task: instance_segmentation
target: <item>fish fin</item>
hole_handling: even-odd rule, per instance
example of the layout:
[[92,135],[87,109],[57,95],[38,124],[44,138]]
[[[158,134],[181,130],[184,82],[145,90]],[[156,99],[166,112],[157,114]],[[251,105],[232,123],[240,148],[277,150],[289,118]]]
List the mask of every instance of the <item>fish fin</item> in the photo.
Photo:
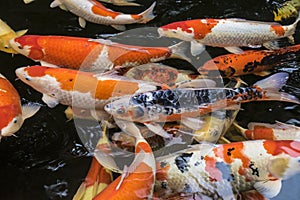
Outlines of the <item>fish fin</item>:
[[248,190],[250,191],[241,192],[240,196],[243,197],[240,199],[247,200],[269,200],[269,199],[265,197],[261,194],[255,190]]
[[121,130],[128,134],[137,138],[143,137],[142,136],[142,135],[139,128],[138,128],[134,122],[126,121],[118,119],[115,118],[115,122]]
[[196,56],[200,55],[204,50],[205,52],[205,45],[200,43],[195,40],[192,40],[190,44],[192,45],[190,47],[192,56]]
[[46,94],[43,94],[43,95],[42,99],[44,103],[46,103],[48,107],[53,108],[57,105],[59,104],[59,103],[58,99],[57,99]]
[[117,24],[119,25],[116,24],[115,25],[111,25],[113,28],[119,31],[125,31],[126,30],[126,26],[125,25],[121,25]]
[[269,71],[261,71],[263,72],[258,72],[252,73],[258,76],[267,76],[271,74],[271,72]]
[[224,47],[224,49],[225,49],[231,53],[236,54],[242,54],[244,52],[240,47],[236,47],[235,46],[231,47]]
[[[99,38],[97,39],[90,39],[87,41],[91,42],[95,42],[99,43],[103,45],[113,45],[118,43],[112,42],[112,41],[108,39],[103,39]],[[106,73],[108,73],[112,72],[110,71],[108,72]]]
[[67,121],[71,121],[73,118],[73,111],[71,107],[72,106],[68,106],[66,110],[64,112],[67,119]]
[[275,177],[281,179],[285,176],[286,169],[290,168],[289,167],[289,163],[290,159],[288,157],[284,156],[277,156],[275,157],[270,159],[267,166],[268,170],[274,178]]
[[188,47],[188,43],[184,41],[180,42],[176,44],[169,47],[170,50],[171,48],[172,53],[171,57],[174,58],[182,59],[188,61],[186,62],[191,62],[191,60],[185,53]]
[[24,119],[30,118],[31,117],[38,112],[41,107],[41,105],[36,103],[27,103],[29,104],[22,105],[22,114]]
[[169,138],[171,137],[170,134],[169,134],[164,130],[162,126],[157,123],[153,122],[146,122],[148,123],[144,123],[144,124],[149,130],[158,135],[164,138]]
[[294,96],[284,92],[279,92],[279,91],[286,83],[289,77],[289,74],[285,72],[278,72],[280,73],[273,74],[273,75],[266,78],[257,82],[254,84],[262,89],[266,90],[266,94],[267,98],[265,99],[260,99],[263,100],[274,100],[292,102],[298,104],[300,104],[300,102],[298,98]]
[[272,180],[266,181],[261,181],[257,182],[254,184],[254,188],[261,194],[267,198],[272,198],[278,195],[281,189],[282,185],[282,181],[278,179],[279,180],[271,181]]
[[80,17],[79,16],[78,20],[80,27],[85,28],[86,26],[86,20],[84,18]]
[[42,66],[54,68],[59,68],[57,65],[51,64],[47,62],[43,61],[39,61]]
[[28,29],[24,29],[24,30],[17,31],[16,34],[18,37],[19,37],[27,33]]
[[216,82],[210,79],[196,79],[192,80],[184,81],[177,83],[176,84],[176,88],[201,88],[214,87],[216,86]]
[[200,119],[196,117],[184,117],[181,119],[181,123],[188,127],[189,128],[193,129],[194,130],[198,130],[203,126],[204,122]]
[[154,7],[156,6],[156,2],[154,2],[150,7],[143,12],[137,15],[142,16],[141,20],[138,21],[141,23],[146,23],[151,20],[155,18],[155,15],[153,13]]
[[235,120],[232,124],[235,129],[245,137],[245,131],[248,129],[246,129],[241,126],[240,126]]
[[290,44],[294,44],[295,42],[294,37],[293,36],[289,36],[287,37]]
[[54,8],[61,5],[63,4],[58,0],[54,0],[50,5],[51,8]]
[[263,45],[264,47],[270,50],[278,50],[280,47],[279,41],[277,40],[272,40],[274,41],[270,41],[263,43]]
[[22,1],[26,4],[28,4],[34,1],[35,0],[24,0]]

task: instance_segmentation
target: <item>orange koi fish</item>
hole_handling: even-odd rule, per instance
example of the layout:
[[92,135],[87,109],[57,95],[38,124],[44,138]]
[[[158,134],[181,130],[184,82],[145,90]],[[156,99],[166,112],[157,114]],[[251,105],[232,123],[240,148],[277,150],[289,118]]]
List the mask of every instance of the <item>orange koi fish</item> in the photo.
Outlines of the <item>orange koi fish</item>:
[[278,140],[300,140],[300,127],[280,122],[276,122],[275,124],[261,123],[252,122],[248,124],[248,129],[244,129],[244,128],[235,123],[235,127],[239,130],[246,139],[254,140],[257,139]]
[[14,135],[14,133],[18,131],[21,127],[25,119],[26,119],[34,115],[40,108],[40,106],[36,104],[29,104],[21,106],[20,98],[18,93],[11,83],[2,75],[0,73],[0,139],[3,137]]
[[118,30],[124,31],[126,29],[124,25],[125,24],[142,23],[146,23],[151,20],[155,17],[153,14],[153,10],[157,2],[154,2],[148,9],[143,12],[139,14],[126,14],[114,11],[107,8],[100,3],[96,0],[54,0],[50,5],[51,9],[58,6],[63,9],[71,12],[79,17],[79,25],[84,28],[86,25],[86,21],[98,24],[110,25],[114,28]]
[[219,56],[212,59],[203,64],[203,66],[199,67],[198,70],[200,74],[208,74],[217,70],[218,70],[222,76],[227,78],[249,74],[258,73],[271,69],[275,66],[284,62],[300,57],[300,44],[296,45],[278,49],[279,50],[266,50],[252,51],[254,50],[245,51],[240,54],[228,54]]
[[201,127],[202,122],[199,116],[218,110],[228,109],[233,110],[238,110],[240,103],[254,101],[275,100],[299,103],[299,100],[291,95],[277,91],[286,83],[288,77],[288,73],[277,73],[267,78],[255,83],[255,86],[246,87],[242,87],[234,89],[226,88],[186,88],[159,90],[136,94],[129,97],[122,97],[106,105],[104,109],[116,119],[126,120],[127,121],[144,123],[151,130],[156,133],[158,130],[155,122],[180,121],[185,125],[195,130]]
[[55,68],[40,66],[33,66],[29,67],[24,67],[16,69],[16,75],[24,82],[43,94],[42,100],[50,107],[54,107],[59,103],[77,108],[90,109],[103,109],[104,105],[112,100],[124,95],[131,95],[135,93],[155,90],[162,87],[153,83],[133,80],[118,76],[98,76],[92,73],[62,68]]
[[[116,179],[107,187],[94,198],[94,200],[110,199],[113,200],[121,199],[128,200],[133,200],[152,199],[152,195],[154,187],[156,168],[155,159],[151,147],[141,135],[138,137],[136,137],[135,152],[135,158],[131,165],[127,169],[126,166],[121,176]],[[101,160],[101,156],[97,158]]]
[[295,32],[297,24],[300,19],[300,14],[293,24],[287,26],[283,26],[278,23],[252,21],[241,19],[198,19],[176,22],[162,26],[157,30],[160,36],[172,37],[187,41],[191,41],[191,51],[193,55],[197,55],[204,51],[206,45],[217,47],[223,47],[230,52],[235,53],[240,53],[243,51],[238,47],[259,47],[263,45],[268,48],[276,48],[274,42],[275,40],[286,37],[293,41],[293,35]]
[[174,155],[157,158],[157,170],[155,186],[155,192],[160,198],[165,199],[176,194],[189,195],[194,195],[201,199],[235,199],[236,195],[251,190],[255,190],[266,198],[274,198],[281,190],[282,181],[294,176],[300,172],[300,142],[291,140],[279,141],[256,140],[252,141],[238,142],[219,145],[203,144],[195,145],[189,149],[179,152]]
[[112,42],[109,40],[72,37],[60,36],[48,36],[27,35],[10,40],[10,45],[19,53],[27,57],[36,61],[40,61],[45,66],[49,66],[54,65],[67,68],[78,69],[89,71],[95,71],[102,72],[114,69],[115,66],[124,67],[135,66],[151,62],[156,62],[170,58],[179,58],[189,60],[184,54],[186,44],[181,43],[168,47],[147,47],[127,45],[119,44]]

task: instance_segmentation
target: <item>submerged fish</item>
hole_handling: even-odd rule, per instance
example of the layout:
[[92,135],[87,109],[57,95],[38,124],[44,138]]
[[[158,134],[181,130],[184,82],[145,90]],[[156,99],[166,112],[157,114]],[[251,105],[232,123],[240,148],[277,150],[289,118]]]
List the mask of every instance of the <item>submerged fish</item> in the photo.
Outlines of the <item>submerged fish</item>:
[[157,158],[157,170],[155,188],[156,195],[161,198],[165,199],[176,194],[183,194],[190,195],[194,194],[201,199],[234,199],[237,194],[254,189],[267,198],[274,198],[281,190],[282,181],[294,176],[300,172],[300,142],[291,140],[281,141],[256,140],[252,141],[238,142],[220,145],[201,144],[192,146],[191,148],[178,153],[160,158]]
[[93,23],[100,24],[109,25],[118,30],[124,31],[126,29],[124,25],[126,24],[141,23],[146,23],[151,20],[155,17],[153,14],[153,10],[157,2],[154,2],[148,9],[143,12],[139,14],[126,14],[114,11],[107,8],[100,3],[96,0],[54,0],[50,5],[51,9],[58,6],[63,9],[71,12],[79,17],[79,25],[84,28],[86,25],[86,20]]
[[236,128],[240,131],[245,138],[249,140],[261,139],[274,140],[300,140],[300,127],[295,126],[293,125],[280,122],[277,122],[273,124],[263,123],[252,122],[248,124],[248,129],[245,129],[235,123]]
[[103,106],[114,99],[124,95],[131,95],[135,93],[155,90],[161,88],[160,86],[152,83],[134,80],[119,76],[98,76],[92,73],[62,68],[53,68],[41,66],[33,66],[29,67],[24,67],[16,69],[16,75],[24,82],[43,94],[42,100],[50,107],[55,107],[58,103],[84,109],[103,109]]
[[273,42],[279,39],[287,37],[293,42],[293,35],[295,32],[298,21],[300,20],[300,16],[299,15],[295,22],[291,25],[283,26],[277,23],[252,21],[241,19],[198,19],[176,22],[162,26],[157,30],[160,36],[172,37],[187,41],[191,41],[191,51],[193,55],[197,55],[204,51],[206,45],[217,47],[223,47],[230,52],[235,53],[240,53],[243,51],[238,47],[259,47],[263,45],[268,48],[277,48]]
[[269,70],[276,66],[285,62],[297,59],[300,57],[300,44],[296,45],[290,46],[276,50],[263,50],[255,51],[251,50],[245,51],[240,54],[228,54],[219,56],[212,59],[208,61],[198,68],[199,73],[205,75],[218,70],[222,76],[228,78],[242,75],[251,74],[259,74],[267,70]]
[[10,46],[9,41],[14,38],[24,35],[27,31],[28,30],[24,30],[18,31],[16,32],[3,21],[0,18],[0,51],[3,51],[9,53],[15,53],[13,54],[19,53],[16,51]]
[[223,109],[238,110],[240,103],[254,101],[274,100],[285,101],[289,101],[299,103],[299,100],[291,95],[277,91],[286,83],[288,77],[288,73],[278,73],[258,82],[253,86],[249,87],[242,87],[234,89],[226,88],[193,88],[175,89],[159,90],[136,94],[130,97],[123,97],[108,104],[103,108],[116,119],[143,123],[149,128],[154,131],[158,131],[158,127],[154,126],[155,122],[181,121],[185,125],[191,128],[196,129],[200,128],[202,123],[198,116],[204,114]]
[[36,104],[29,104],[21,106],[20,98],[18,93],[11,83],[2,75],[0,73],[0,138],[13,135],[16,132],[20,129],[25,119],[26,119],[34,115],[40,108],[40,106]]
[[49,36],[27,35],[11,40],[10,45],[19,53],[28,57],[36,61],[40,61],[42,65],[49,66],[54,65],[62,67],[84,70],[102,72],[114,69],[115,66],[128,67],[136,66],[151,62],[156,62],[170,58],[179,58],[189,60],[184,53],[186,47],[186,43],[179,43],[169,47],[149,47],[126,45],[115,43],[109,40],[61,36]]

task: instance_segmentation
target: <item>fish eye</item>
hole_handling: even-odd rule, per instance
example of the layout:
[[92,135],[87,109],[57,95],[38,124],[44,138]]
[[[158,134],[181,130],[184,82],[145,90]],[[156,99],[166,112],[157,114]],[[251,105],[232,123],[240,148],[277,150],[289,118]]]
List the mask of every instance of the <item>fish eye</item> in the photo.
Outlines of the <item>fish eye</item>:
[[172,30],[172,33],[177,33],[177,31],[176,30]]
[[28,81],[32,80],[27,76],[24,78]]
[[23,48],[23,46],[19,45],[18,44],[17,48],[22,50]]
[[15,118],[13,121],[13,123],[17,123],[19,121]]
[[9,48],[8,45],[5,45],[4,48],[7,49]]

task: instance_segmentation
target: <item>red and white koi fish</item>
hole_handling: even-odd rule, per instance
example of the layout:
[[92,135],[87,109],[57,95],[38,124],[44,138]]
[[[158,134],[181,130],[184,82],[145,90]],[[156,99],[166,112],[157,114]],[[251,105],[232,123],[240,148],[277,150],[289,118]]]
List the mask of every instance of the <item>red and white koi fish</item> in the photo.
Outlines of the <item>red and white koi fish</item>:
[[280,122],[276,122],[275,124],[262,123],[252,122],[248,124],[248,129],[244,129],[244,128],[235,123],[235,126],[241,133],[246,139],[254,140],[256,139],[277,140],[300,140],[300,127],[295,126],[293,125]]
[[3,137],[14,135],[14,133],[18,131],[21,127],[25,119],[26,119],[34,115],[40,108],[40,106],[36,104],[29,104],[21,106],[20,98],[18,93],[11,83],[2,75],[0,73],[0,139]]
[[154,2],[148,9],[143,12],[139,14],[126,14],[114,11],[107,8],[100,3],[96,0],[54,0],[50,5],[51,9],[58,6],[64,10],[69,11],[79,17],[79,25],[84,28],[86,25],[86,20],[93,23],[100,24],[109,25],[118,30],[124,31],[126,29],[124,25],[126,24],[141,23],[146,23],[151,20],[155,17],[153,14],[153,10],[157,2]]
[[[127,168],[126,166],[121,176],[116,179],[107,187],[94,198],[94,200],[113,199],[131,200],[152,199],[153,192],[156,173],[156,165],[154,156],[152,150],[150,146],[144,138],[139,133],[132,133],[136,137],[135,150],[135,158],[131,165]],[[101,157],[97,157],[98,160],[102,158]]]
[[130,96],[122,97],[106,105],[104,109],[116,119],[126,120],[127,121],[144,123],[150,129],[157,133],[158,127],[154,125],[154,122],[180,121],[185,125],[195,130],[201,127],[202,123],[198,116],[218,110],[228,109],[238,110],[240,103],[255,101],[275,100],[299,103],[299,100],[291,95],[279,92],[278,91],[286,82],[288,78],[288,73],[278,73],[258,82],[254,86],[248,87],[242,87],[234,89],[226,88],[193,88],[171,89],[151,91]]
[[287,37],[293,42],[293,35],[295,32],[297,24],[300,19],[300,14],[292,25],[283,26],[278,23],[253,21],[241,19],[198,19],[176,22],[162,26],[157,30],[160,36],[172,37],[187,41],[191,41],[191,51],[193,55],[197,55],[204,51],[206,45],[217,47],[223,47],[230,52],[235,53],[240,53],[243,51],[238,47],[259,47],[263,45],[268,48],[276,48],[274,42],[276,40]]
[[199,73],[203,75],[208,75],[212,72],[219,71],[222,76],[227,78],[249,74],[259,74],[267,70],[271,69],[275,66],[284,62],[297,59],[300,57],[300,44],[296,45],[290,46],[276,50],[261,50],[255,51],[251,50],[245,51],[241,54],[228,54],[219,56],[212,59],[208,61],[198,68]]
[[9,41],[14,38],[19,37],[23,35],[27,32],[27,30],[23,30],[15,32],[15,31],[3,21],[0,18],[0,51],[6,52],[9,53],[13,53],[15,54],[19,52],[17,52],[10,46]]
[[19,53],[33,60],[41,62],[43,66],[49,66],[54,65],[67,68],[79,69],[89,71],[93,71],[102,72],[114,69],[115,66],[128,67],[136,66],[151,62],[156,62],[170,58],[179,58],[189,60],[184,53],[187,44],[181,43],[168,47],[149,47],[126,45],[115,43],[109,40],[73,37],[59,36],[48,36],[26,35],[10,41],[10,45]]
[[281,190],[282,181],[300,173],[300,142],[291,140],[279,141],[256,140],[252,141],[238,142],[219,145],[203,144],[195,145],[189,149],[179,152],[174,155],[157,158],[157,168],[155,188],[156,196],[165,199],[176,194],[189,195],[194,195],[201,199],[234,199],[237,194],[251,190],[255,190],[267,198],[274,198]]
[[16,69],[16,75],[24,82],[43,94],[42,100],[51,108],[55,106],[59,103],[77,108],[90,109],[103,109],[103,106],[112,100],[124,95],[131,95],[137,92],[142,92],[155,90],[162,87],[153,83],[133,80],[118,76],[98,76],[92,73],[62,68],[53,68],[41,66],[32,66],[30,67],[24,67]]

